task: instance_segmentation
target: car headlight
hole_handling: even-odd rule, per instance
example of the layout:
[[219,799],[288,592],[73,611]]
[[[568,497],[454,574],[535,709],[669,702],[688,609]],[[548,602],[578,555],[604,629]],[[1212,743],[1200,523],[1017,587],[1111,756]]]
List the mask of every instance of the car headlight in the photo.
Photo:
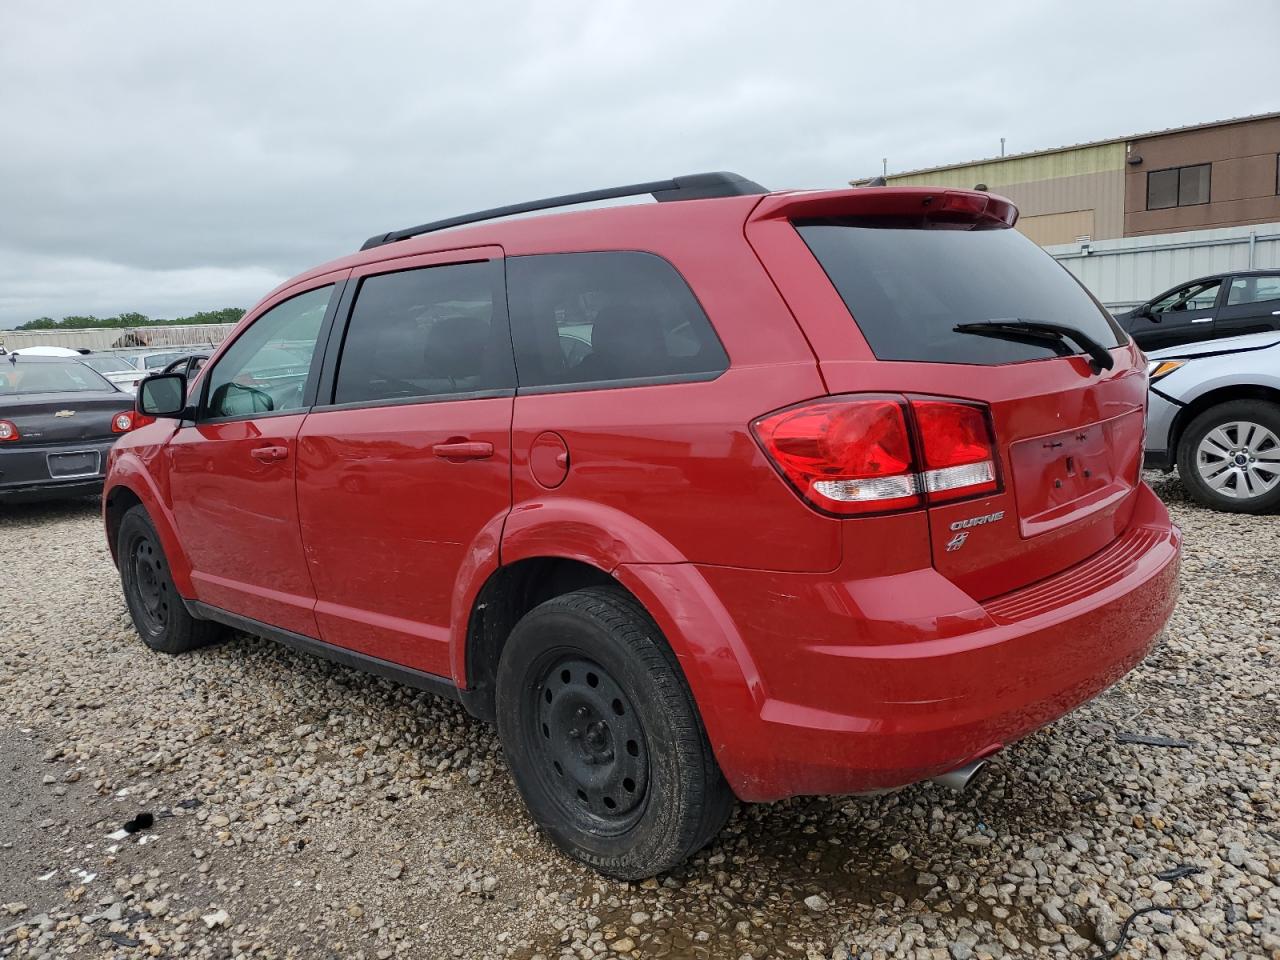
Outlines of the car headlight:
[[1149,361],[1147,370],[1149,383],[1154,383],[1186,365],[1190,361],[1185,359],[1171,359],[1169,360],[1155,360]]

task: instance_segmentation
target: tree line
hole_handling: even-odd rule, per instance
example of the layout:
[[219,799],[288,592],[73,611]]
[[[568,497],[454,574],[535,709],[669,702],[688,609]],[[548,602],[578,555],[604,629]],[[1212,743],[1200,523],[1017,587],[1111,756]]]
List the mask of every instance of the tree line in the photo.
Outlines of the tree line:
[[149,317],[142,313],[128,312],[111,317],[81,316],[67,316],[58,321],[48,317],[37,318],[18,326],[14,330],[71,330],[97,328],[123,328],[156,326],[235,323],[240,320],[246,310],[238,307],[227,307],[219,310],[198,312],[190,316],[170,319]]

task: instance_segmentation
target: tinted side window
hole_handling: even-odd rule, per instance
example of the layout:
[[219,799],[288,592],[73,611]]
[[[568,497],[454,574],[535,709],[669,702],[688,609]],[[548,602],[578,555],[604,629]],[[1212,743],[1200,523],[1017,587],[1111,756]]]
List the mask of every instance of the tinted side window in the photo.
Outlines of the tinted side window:
[[1280,299],[1280,276],[1265,276],[1259,277],[1236,278],[1232,283],[1227,301],[1228,305],[1236,305]]
[[501,309],[501,265],[497,262],[479,262],[422,268],[367,277],[361,283],[348,325],[337,372],[334,403],[391,401],[510,388],[514,385],[510,342]]
[[209,389],[205,415],[213,418],[297,410],[304,407],[305,386],[315,351],[316,343],[333,288],[329,285],[300,294],[275,306],[256,319],[225,352],[207,378]]
[[597,252],[522,256],[507,258],[508,298],[519,383],[522,388],[665,378],[711,378],[728,368],[728,357],[691,290],[671,264],[656,255],[638,252]]

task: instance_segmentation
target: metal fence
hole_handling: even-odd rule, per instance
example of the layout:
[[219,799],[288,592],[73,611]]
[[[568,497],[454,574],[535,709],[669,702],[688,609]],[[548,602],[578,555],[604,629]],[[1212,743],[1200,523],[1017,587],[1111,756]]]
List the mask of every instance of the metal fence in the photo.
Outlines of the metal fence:
[[1129,309],[1183,282],[1207,275],[1245,269],[1280,269],[1280,223],[1273,223],[1119,239],[1092,241],[1082,240],[1072,244],[1049,246],[1045,249],[1075,275],[1110,309]]
[[103,352],[112,350],[180,347],[219,344],[234,328],[235,324],[197,324],[199,325],[149,326],[125,328],[96,328],[76,330],[0,330],[0,345],[9,351],[33,346],[54,346]]

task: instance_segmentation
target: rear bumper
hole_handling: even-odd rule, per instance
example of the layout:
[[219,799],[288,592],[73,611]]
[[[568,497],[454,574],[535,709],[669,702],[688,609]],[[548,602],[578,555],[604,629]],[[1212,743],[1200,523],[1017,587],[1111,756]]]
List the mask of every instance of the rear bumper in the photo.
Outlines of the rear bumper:
[[[0,502],[33,502],[100,494],[103,487],[109,452],[116,438],[52,445],[17,446],[6,449],[0,445]],[[83,452],[94,451],[98,453],[98,468],[95,474],[60,478],[51,476],[48,457],[52,455]]]
[[1139,489],[1130,525],[1119,539],[1095,556],[1042,582],[979,605],[931,569],[878,578],[867,593],[867,582],[804,582],[792,575],[783,589],[773,573],[704,568],[702,572],[727,609],[735,611],[739,634],[759,676],[755,712],[730,724],[708,723],[722,768],[742,799],[764,801],[793,795],[854,793],[897,787],[951,770],[1023,737],[1091,699],[1133,669],[1151,649],[1176,602],[1180,534],[1159,499],[1145,485]]

